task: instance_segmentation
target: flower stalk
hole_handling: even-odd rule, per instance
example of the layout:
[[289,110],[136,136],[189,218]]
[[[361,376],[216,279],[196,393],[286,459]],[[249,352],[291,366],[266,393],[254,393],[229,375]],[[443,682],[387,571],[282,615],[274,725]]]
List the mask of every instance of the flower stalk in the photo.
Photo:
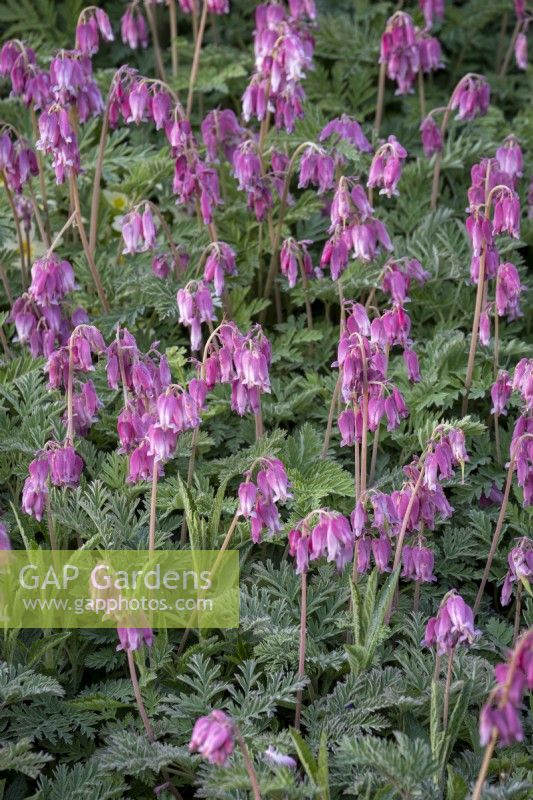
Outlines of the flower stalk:
[[202,45],[206,25],[208,10],[208,5],[207,0],[204,0],[197,35],[195,41],[195,47],[192,64],[189,83],[186,111],[186,115],[189,119],[192,109],[194,94],[194,89],[198,72]]
[[88,264],[102,307],[106,313],[110,310],[109,304],[101,279],[99,272],[91,252],[84,225],[81,210],[80,200],[76,176],[71,173],[70,180],[71,194],[79,232],[82,244]]
[[[136,670],[132,648],[127,648],[127,657],[130,676],[136,704],[148,739],[152,744],[156,739],[152,725],[145,708],[140,688]],[[181,794],[171,782],[170,777],[166,769],[161,769],[161,774],[166,782],[166,787],[177,800],[183,800]]]
[[244,739],[238,727],[235,726],[234,731],[235,737],[238,743],[242,753],[246,769],[251,783],[254,800],[261,800],[260,788],[256,772],[248,749]]
[[[305,657],[306,643],[307,613],[307,571],[303,570],[301,576],[301,593],[300,616],[299,660],[298,665],[298,677],[302,679],[305,675]],[[294,726],[297,731],[300,731],[303,694],[303,689],[297,690]]]

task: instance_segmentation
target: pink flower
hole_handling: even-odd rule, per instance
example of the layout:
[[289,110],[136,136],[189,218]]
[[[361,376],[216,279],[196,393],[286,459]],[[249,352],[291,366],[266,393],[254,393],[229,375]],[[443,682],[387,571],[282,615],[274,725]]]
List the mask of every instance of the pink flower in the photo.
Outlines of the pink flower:
[[231,246],[218,240],[217,242],[212,244],[204,266],[204,281],[207,283],[213,283],[216,296],[221,296],[224,288],[224,279],[225,275],[237,275],[236,262],[236,256],[235,252]]
[[515,136],[509,135],[505,140],[502,146],[496,150],[496,158],[499,165],[502,170],[512,177],[521,177],[523,173],[523,157],[520,145]]
[[473,75],[469,74],[462,78],[457,85],[451,97],[450,106],[452,110],[458,110],[457,119],[467,121],[474,119],[477,116],[486,114],[490,100],[490,86],[484,77],[480,75]]
[[120,641],[116,648],[118,652],[119,650],[129,651],[135,651],[144,644],[151,648],[154,640],[152,628],[117,628],[117,633]]
[[528,42],[526,34],[524,32],[520,32],[516,38],[515,45],[515,58],[517,66],[520,70],[526,71],[528,63]]
[[360,125],[355,119],[351,118],[344,113],[340,118],[336,118],[332,120],[324,127],[319,135],[319,141],[323,141],[336,134],[339,138],[348,142],[362,152],[372,152],[372,146],[364,134]]
[[509,569],[506,575],[502,589],[501,596],[501,602],[505,607],[510,601],[512,592],[513,584],[517,582],[522,582],[529,586],[529,580],[533,575],[533,541],[524,536],[509,552],[508,557],[508,561]]
[[456,592],[452,591],[446,595],[441,604],[436,617],[430,619],[427,625],[423,643],[427,646],[436,646],[439,654],[449,653],[458,645],[462,643],[471,644],[480,633],[474,627],[474,618],[472,610]]
[[397,185],[401,175],[402,164],[407,156],[407,151],[400,145],[395,136],[388,136],[387,142],[380,147],[376,153],[371,163],[367,185],[369,187],[380,187],[380,194],[384,194],[389,198],[394,195],[398,195]]
[[50,475],[53,484],[59,486],[76,487],[79,483],[80,478],[83,467],[83,460],[75,451],[73,447],[68,444],[50,451],[49,456]]
[[443,144],[440,128],[430,114],[423,121],[420,126],[421,135],[423,148],[425,156],[428,158],[435,153],[441,152]]
[[404,546],[402,553],[402,577],[419,582],[433,582],[437,578],[433,575],[434,561],[434,554],[429,548],[422,546],[419,541],[416,547]]
[[189,745],[189,750],[199,752],[208,762],[219,766],[225,766],[234,749],[234,728],[231,720],[223,711],[215,709],[208,716],[200,717],[195,723]]
[[443,20],[445,3],[444,0],[419,0],[419,6],[423,13],[427,29],[433,26],[434,21],[439,21]]
[[145,49],[148,45],[148,33],[145,19],[140,10],[137,4],[132,4],[126,10],[121,19],[121,37],[124,44],[128,44],[131,49],[136,49],[140,46]]
[[332,187],[334,179],[334,160],[321,148],[309,146],[304,152],[301,159],[300,164],[299,188],[306,188],[310,183],[319,187],[319,194],[327,191]]
[[490,742],[495,729],[500,745],[507,746],[523,741],[524,735],[520,713],[525,691],[533,689],[533,631],[529,630],[518,642],[514,653],[510,652],[507,663],[498,664],[495,669],[496,685],[482,709],[480,717],[480,741],[483,747]]
[[519,274],[515,266],[511,262],[507,262],[500,265],[497,272],[496,291],[496,295],[495,299],[497,312],[499,316],[508,315],[511,320],[520,316],[521,314],[519,302],[521,293],[525,287],[521,285]]
[[380,55],[380,63],[386,64],[388,77],[397,82],[396,94],[407,94],[411,92],[415,77],[419,70],[420,66],[419,50],[416,40],[416,31],[411,15],[398,10],[387,22],[386,29],[381,38]]
[[496,382],[492,385],[491,392],[492,405],[491,414],[506,415],[506,407],[512,393],[512,385],[508,371],[499,370]]

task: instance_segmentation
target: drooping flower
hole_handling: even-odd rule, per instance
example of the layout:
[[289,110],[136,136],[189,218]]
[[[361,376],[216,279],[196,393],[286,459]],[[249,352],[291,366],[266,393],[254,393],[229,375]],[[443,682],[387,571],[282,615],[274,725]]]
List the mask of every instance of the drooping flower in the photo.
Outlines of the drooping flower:
[[50,450],[48,458],[52,483],[57,486],[74,487],[78,485],[83,468],[83,460],[75,451],[71,445],[67,444],[66,445],[57,447]]
[[145,48],[148,46],[148,31],[146,21],[142,13],[138,3],[134,2],[128,6],[121,19],[121,36],[123,43],[128,45],[132,49],[136,49],[140,47]]
[[185,287],[179,289],[177,295],[177,303],[179,311],[179,323],[191,329],[191,351],[197,351],[200,349],[202,344],[201,323],[211,323],[211,321],[216,320],[211,294],[207,286],[201,281],[191,281]]
[[441,132],[439,127],[432,116],[428,115],[422,122],[420,126],[421,135],[423,148],[425,156],[428,158],[434,154],[442,151],[443,144]]
[[35,517],[37,521],[41,521],[45,510],[48,494],[49,461],[47,455],[43,454],[42,456],[37,456],[29,465],[29,476],[26,478],[22,494],[22,508],[25,513]]
[[343,570],[346,564],[352,560],[354,548],[354,534],[348,520],[340,513],[322,509],[309,515],[304,519],[299,521],[289,534],[289,549],[291,556],[296,556],[296,574],[307,573],[309,562],[326,556],[328,562],[334,561],[339,571]]
[[404,545],[402,552],[402,577],[411,580],[421,583],[426,582],[433,582],[437,579],[433,573],[434,563],[434,555],[433,551],[423,545],[420,538],[415,546]]
[[231,719],[223,711],[215,709],[208,716],[200,717],[195,723],[189,745],[189,750],[199,752],[201,756],[210,763],[220,766],[225,766],[234,749],[234,727]]
[[332,120],[322,129],[319,135],[319,141],[324,141],[335,135],[341,139],[351,144],[362,152],[372,152],[372,146],[364,134],[360,124],[354,119],[345,114],[340,117]]
[[280,253],[280,268],[281,272],[288,280],[289,286],[292,288],[296,285],[299,271],[305,279],[316,277],[318,278],[322,277],[322,271],[318,268],[314,268],[308,246],[313,243],[309,240],[296,241],[293,237],[283,241]]
[[503,145],[496,150],[496,156],[500,169],[512,177],[521,177],[523,173],[523,157],[520,145],[516,137],[511,134],[504,141]]
[[526,34],[522,31],[516,36],[515,47],[515,58],[517,66],[520,70],[527,70],[528,62],[528,42]]
[[440,655],[451,652],[460,644],[472,644],[480,632],[474,628],[474,617],[472,609],[468,606],[460,595],[453,591],[447,594],[442,601],[436,616],[430,619],[427,625],[423,642],[428,647],[434,646]]
[[450,109],[458,111],[457,115],[457,119],[464,121],[469,121],[478,116],[486,114],[490,101],[490,87],[484,76],[471,74],[467,74],[459,82],[455,88],[450,101]]
[[237,275],[236,260],[236,254],[233,248],[229,245],[221,241],[217,241],[210,244],[208,255],[205,262],[204,269],[204,282],[213,284],[216,296],[220,297],[224,289],[224,280],[226,275]]
[[238,492],[239,498],[239,504],[238,513],[246,519],[250,519],[251,527],[251,538],[254,543],[260,542],[265,529],[271,534],[278,532],[281,528],[277,504],[287,502],[292,496],[288,491],[290,484],[283,463],[278,459],[269,457],[259,459],[260,468],[254,482],[251,469],[246,475],[246,480],[240,484]]
[[435,21],[441,21],[444,15],[445,1],[443,0],[419,0],[419,6],[423,13],[427,29],[432,27]]
[[505,607],[510,601],[513,588],[513,584],[518,583],[525,585],[526,589],[529,589],[529,580],[533,575],[533,541],[526,537],[521,537],[508,553],[508,562],[509,568],[502,587],[501,596],[501,602]]
[[148,648],[152,646],[154,639],[152,628],[138,628],[118,627],[117,632],[119,639],[119,643],[116,648],[117,651],[123,650],[126,651],[134,651],[138,649],[145,643]]
[[416,75],[420,68],[420,58],[414,23],[410,15],[402,11],[397,11],[388,21],[381,39],[379,63],[386,64],[387,74],[390,79],[396,81],[397,87],[396,94],[403,95],[411,92]]
[[109,18],[107,14],[102,8],[90,7],[82,10],[76,29],[76,48],[86,56],[92,56],[98,51],[100,37],[105,41],[110,42],[114,40],[114,37]]
[[496,382],[492,385],[491,392],[492,405],[491,412],[493,414],[504,415],[507,413],[506,408],[512,393],[512,384],[509,373],[504,370],[499,370]]
[[491,692],[487,701],[481,711],[479,729],[481,746],[485,746],[491,741],[494,731],[497,735],[497,741],[503,746],[509,746],[524,739],[524,734],[521,717],[522,700],[526,690],[532,691],[533,687],[533,631],[529,630],[519,640],[514,651],[510,653],[507,662],[498,664],[495,669],[496,686]]
[[377,187],[381,188],[379,194],[383,194],[390,198],[392,196],[398,196],[397,184],[401,176],[402,165],[407,156],[407,152],[398,141],[395,136],[391,135],[384,144],[379,147],[374,156],[370,167],[367,186],[372,188]]

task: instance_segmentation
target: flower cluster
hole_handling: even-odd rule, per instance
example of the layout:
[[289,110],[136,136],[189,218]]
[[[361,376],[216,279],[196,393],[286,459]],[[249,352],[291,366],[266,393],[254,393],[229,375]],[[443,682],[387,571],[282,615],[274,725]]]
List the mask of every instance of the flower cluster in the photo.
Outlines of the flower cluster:
[[0,134],[0,172],[11,190],[18,194],[22,191],[23,185],[39,174],[38,162],[34,151],[26,140],[14,134],[14,132],[9,129]]
[[520,712],[522,708],[522,702],[525,692],[533,690],[533,631],[531,630],[522,636],[506,663],[498,664],[495,669],[495,677],[497,684],[491,693],[481,712],[479,728],[481,745],[488,745],[495,731],[499,741],[505,747],[524,740],[524,735]]
[[18,40],[9,40],[2,47],[0,51],[0,75],[9,76],[13,94],[21,97],[25,105],[36,110],[42,109],[51,99],[50,90],[50,77],[48,73],[38,67],[34,50]]
[[150,203],[145,203],[142,213],[137,207],[123,217],[121,222],[122,228],[122,235],[124,242],[123,254],[134,254],[140,252],[145,252],[154,248],[156,242],[157,234]]
[[28,344],[33,357],[43,355],[47,358],[51,356],[56,346],[65,346],[69,336],[75,326],[88,321],[86,313],[81,307],[70,313],[65,302],[66,296],[75,289],[75,279],[72,267],[68,261],[60,259],[52,253],[36,261],[32,267],[31,274],[32,280],[27,292],[15,300],[10,313],[10,319],[15,325],[19,343]]
[[221,241],[216,241],[209,245],[204,266],[204,273],[203,278],[205,282],[213,284],[215,295],[220,297],[224,290],[225,275],[237,275],[236,260],[236,253],[230,245]]
[[404,257],[397,259],[389,259],[385,264],[382,271],[381,284],[382,291],[390,297],[393,304],[401,306],[410,301],[409,292],[412,282],[416,281],[420,287],[424,285],[430,276],[417,259]]
[[191,281],[184,288],[180,288],[177,293],[177,302],[179,313],[179,323],[191,329],[190,338],[192,351],[197,351],[201,349],[202,343],[201,322],[209,324],[216,319],[211,294],[207,286],[201,281]]
[[[453,477],[453,468],[458,465],[462,469],[469,458],[466,452],[463,432],[459,429],[444,425],[437,427],[427,446],[425,458],[413,462],[402,470],[408,479],[401,489],[392,492],[391,499],[397,520],[406,524],[406,533],[419,535],[426,528],[434,531],[437,514],[443,519],[449,518],[453,513],[453,509],[449,502],[439,481]],[[396,522],[395,533],[400,529]],[[410,513],[406,519],[408,509]]]
[[[428,453],[425,461],[414,462],[404,468],[404,473],[408,479],[401,489],[393,491],[390,495],[372,489],[358,500],[351,516],[352,527],[357,541],[357,568],[359,572],[366,572],[370,565],[370,558],[373,554],[376,566],[380,572],[388,571],[391,552],[391,539],[397,536],[404,523],[407,535],[412,536],[412,542],[402,549],[402,577],[422,583],[433,581],[434,554],[427,546],[422,533],[425,528],[434,530],[437,513],[445,520],[454,512],[437,480],[434,464],[442,460],[443,471],[438,478],[451,477],[451,463],[463,464],[469,458],[464,448],[464,437],[461,431],[447,426],[441,426],[436,429],[434,437],[428,442]],[[377,531],[378,539],[371,532]]]
[[193,729],[189,747],[192,752],[196,751],[210,763],[220,766],[225,766],[234,749],[234,727],[231,719],[223,711],[215,709],[208,716],[200,717],[196,722]]
[[373,261],[381,248],[392,252],[393,246],[385,226],[381,221],[372,216],[373,210],[362,187],[355,179],[342,176],[339,181],[334,195],[330,213],[331,223],[329,230],[331,237],[327,240],[323,250],[320,263],[321,267],[329,266],[333,280],[337,280],[347,266],[350,249],[354,257],[366,262]]
[[172,383],[167,359],[155,350],[155,344],[147,354],[141,353],[133,336],[125,329],[118,329],[115,340],[107,349],[107,376],[109,388],[117,389],[122,382],[124,397],[124,406],[118,418],[117,428],[120,444],[120,451],[129,454],[128,482],[135,482],[150,479],[156,466],[159,474],[163,475],[163,463],[171,458],[175,450],[178,436],[186,430],[198,427],[200,423],[200,412],[204,406],[206,393],[205,382],[192,378],[186,389]]
[[209,112],[201,123],[201,132],[209,160],[217,163],[219,152],[222,152],[227,160],[231,165],[236,148],[242,141],[246,131],[239,123],[235,113],[230,109],[216,109]]
[[490,103],[490,87],[484,76],[475,74],[466,74],[459,82],[455,88],[450,100],[450,110],[457,110],[457,119],[463,121],[470,121],[474,119],[478,116],[482,116],[486,114]]
[[212,223],[214,208],[222,202],[220,195],[218,177],[216,170],[208,165],[199,155],[197,142],[192,132],[189,122],[178,103],[173,120],[167,124],[165,130],[175,162],[173,185],[173,190],[178,198],[178,202],[183,204],[198,203],[200,211],[204,224],[208,225]]
[[301,84],[307,71],[311,68],[314,43],[304,19],[310,10],[313,15],[313,4],[293,2],[289,16],[283,5],[269,2],[256,7],[255,22],[256,26],[254,36],[255,71],[243,96],[243,117],[247,122],[253,117],[262,121],[268,113],[273,113],[276,127],[292,132],[296,119],[303,116],[303,105],[304,94]]
[[407,545],[403,547],[402,554],[402,578],[420,583],[434,582],[437,577],[433,574],[434,564],[434,554],[432,550],[424,545],[423,537],[419,537],[414,546]]
[[[478,283],[482,265],[484,280],[496,279],[495,296],[492,303],[487,290],[481,313],[479,329],[479,341],[486,346],[490,340],[490,315],[492,311],[499,316],[507,316],[510,321],[520,316],[520,296],[523,289],[516,267],[511,262],[500,263],[500,257],[496,244],[496,238],[504,233],[518,239],[520,234],[520,203],[516,188],[516,182],[522,171],[522,153],[515,137],[508,137],[497,151],[496,158],[485,159],[472,167],[471,176],[472,182],[468,192],[469,206],[466,227],[473,249],[470,271],[473,282]],[[489,214],[492,206],[493,212],[492,221]]]
[[472,644],[480,632],[474,628],[474,615],[472,610],[458,593],[451,591],[443,598],[436,616],[431,618],[427,624],[423,644],[429,647],[435,647],[439,655],[450,654],[460,644]]
[[70,122],[67,108],[54,104],[40,114],[39,121],[39,130],[40,136],[36,143],[36,148],[52,156],[52,163],[56,177],[56,181],[59,185],[64,182],[65,178],[79,173],[81,168],[77,137]]
[[308,572],[309,562],[326,556],[329,562],[334,561],[338,570],[342,571],[347,563],[352,560],[354,549],[354,533],[347,518],[338,512],[321,509],[310,514],[298,523],[289,533],[289,547],[291,556],[296,557],[296,573]]
[[287,279],[290,287],[292,288],[296,285],[299,269],[304,279],[314,278],[322,278],[322,271],[318,268],[313,267],[312,259],[307,247],[312,244],[312,240],[302,240],[298,241],[291,237],[283,241],[280,253],[280,268],[281,272]]
[[70,335],[67,344],[52,352],[48,358],[45,368],[49,381],[49,388],[58,389],[62,388],[67,390],[71,373],[79,373],[84,374],[94,371],[93,357],[105,352],[105,343],[101,333],[96,327],[83,323],[75,328]]
[[122,42],[128,45],[131,49],[146,48],[148,45],[148,31],[146,21],[142,13],[139,3],[133,1],[126,9],[121,19],[121,34]]
[[387,74],[390,79],[396,81],[397,85],[396,94],[406,94],[411,92],[413,83],[420,68],[420,56],[415,25],[410,15],[402,11],[397,11],[387,22],[386,27],[381,39],[379,63],[386,65]]
[[241,416],[250,411],[257,414],[261,407],[261,392],[270,393],[269,367],[271,362],[271,346],[260,325],[255,326],[244,336],[234,322],[223,322],[216,330],[208,343],[203,363],[201,367],[208,389],[212,389],[217,384],[231,384],[231,408]]
[[526,537],[521,537],[508,553],[508,561],[509,569],[505,577],[501,593],[501,602],[505,607],[510,601],[514,583],[519,583],[525,585],[529,590],[529,580],[533,575],[533,541]]
[[[370,560],[373,555],[375,565],[379,572],[389,572],[392,552],[391,537],[396,535],[401,521],[391,496],[376,490],[372,490],[364,497],[357,501],[355,508],[351,515],[351,523],[357,543],[356,550],[357,561],[356,569],[359,574],[367,572],[370,566]],[[372,536],[372,530],[377,531],[379,537]]]
[[322,142],[336,135],[337,140],[342,140],[347,142],[362,152],[372,152],[373,148],[363,132],[359,123],[354,119],[345,114],[340,117],[332,119],[322,130],[319,135],[319,141]]
[[[401,95],[412,92],[415,79],[419,72],[429,73],[443,67],[441,46],[438,40],[427,32],[432,23],[427,24],[427,29],[422,31],[415,27],[412,17],[403,11],[397,11],[387,22],[386,27],[381,39],[379,63],[385,65],[387,76],[397,84],[396,94]],[[426,23],[429,16],[432,21],[433,11],[426,10],[430,13],[426,17]]]
[[77,50],[67,51],[62,49],[52,61],[50,67],[50,87],[53,101],[63,107],[73,107],[80,122],[85,122],[92,116],[96,116],[102,113],[104,105],[100,91],[92,75],[92,63],[90,57]]
[[238,492],[239,498],[238,514],[250,520],[252,541],[256,543],[260,542],[265,528],[271,535],[281,530],[277,503],[286,503],[292,496],[288,491],[290,484],[283,464],[278,458],[266,457],[259,460],[260,468],[256,474],[255,482],[252,478],[253,468],[245,474],[246,480],[240,484]]
[[394,135],[390,135],[384,144],[380,146],[373,157],[368,176],[367,186],[373,188],[380,187],[380,193],[388,197],[400,195],[396,187],[401,176],[403,162],[407,156],[407,152],[398,141]]
[[84,55],[90,57],[98,52],[100,43],[100,38],[107,42],[113,41],[114,37],[109,18],[106,12],[100,8],[93,6],[85,9],[81,12],[76,29],[76,48]]
[[239,189],[247,193],[247,207],[254,212],[258,221],[262,221],[273,204],[271,185],[272,181],[264,174],[257,143],[251,138],[242,142],[236,149],[233,156],[233,173],[238,182]]
[[512,381],[508,372],[500,370],[496,381],[491,390],[491,396],[493,404],[492,413],[505,415],[507,406],[513,391],[519,393],[523,408],[514,426],[510,450],[513,461],[513,465],[516,469],[518,485],[523,489],[524,499],[524,506],[533,505],[533,371],[533,359],[522,358],[515,367]]
[[49,441],[29,466],[29,475],[25,481],[22,494],[22,510],[29,515],[34,516],[39,522],[42,518],[47,504],[49,479],[57,487],[76,487],[79,483],[83,467],[83,460],[76,452],[73,446],[67,441],[62,445],[54,441]]
[[339,414],[338,423],[342,438],[340,446],[350,446],[361,441],[366,406],[368,431],[376,432],[384,416],[387,420],[387,430],[393,431],[408,414],[402,394],[388,379],[388,348],[402,339],[405,343],[408,331],[404,331],[405,336],[400,336],[397,325],[398,315],[393,312],[387,312],[370,324],[365,308],[359,304],[353,304],[339,341],[337,362],[333,366],[338,366],[341,376],[341,394],[347,408]]

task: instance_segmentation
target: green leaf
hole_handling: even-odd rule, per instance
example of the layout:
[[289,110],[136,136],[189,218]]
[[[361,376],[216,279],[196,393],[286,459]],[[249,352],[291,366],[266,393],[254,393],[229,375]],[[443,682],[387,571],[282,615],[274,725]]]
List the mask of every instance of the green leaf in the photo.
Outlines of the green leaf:
[[319,767],[308,746],[302,737],[300,733],[293,728],[290,728],[290,733],[300,761],[306,772],[309,778],[315,785],[319,785]]

